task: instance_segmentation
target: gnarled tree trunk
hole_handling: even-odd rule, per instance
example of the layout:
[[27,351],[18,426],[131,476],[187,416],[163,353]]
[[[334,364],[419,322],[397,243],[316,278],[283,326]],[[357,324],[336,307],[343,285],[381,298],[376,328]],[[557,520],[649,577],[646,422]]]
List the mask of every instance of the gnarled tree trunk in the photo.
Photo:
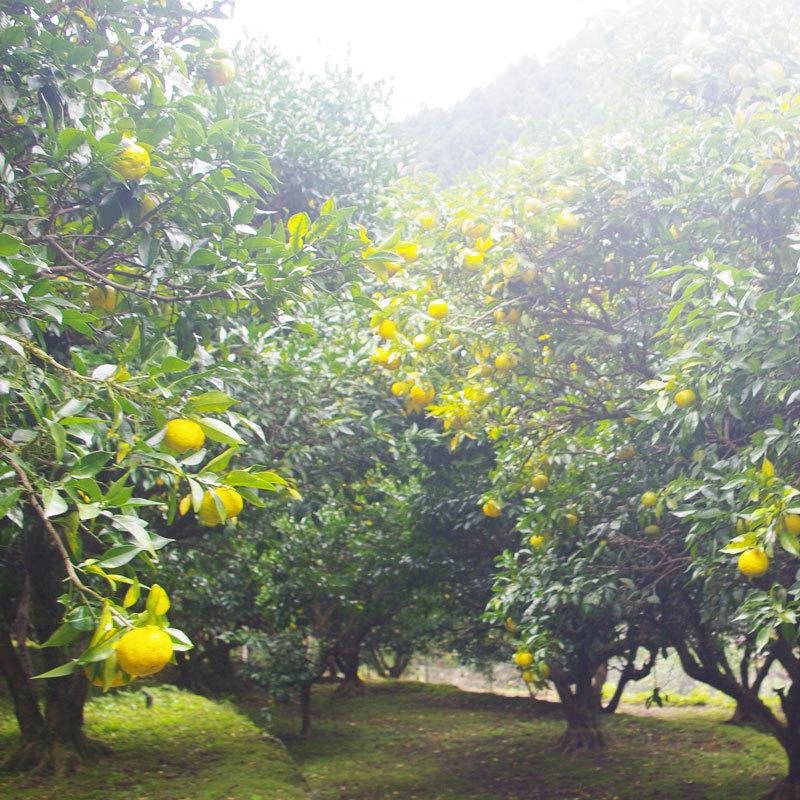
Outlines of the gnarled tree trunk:
[[[83,712],[88,690],[88,682],[82,671],[63,677],[45,680],[41,684],[45,709],[42,715],[34,685],[26,672],[24,662],[14,647],[7,629],[0,637],[0,668],[11,690],[22,741],[4,764],[6,769],[48,771],[61,775],[76,771],[88,756],[109,751],[105,746],[88,740],[83,731]],[[27,531],[23,550],[24,566],[30,582],[30,622],[39,641],[45,641],[58,627],[61,621],[61,609],[58,599],[64,591],[64,567],[59,554],[40,526],[32,526]],[[69,654],[62,648],[47,648],[41,651],[41,671],[47,671],[69,661]]]
[[305,736],[311,733],[312,725],[311,700],[312,682],[305,682],[300,685],[299,695],[301,718],[301,728],[300,735]]
[[607,739],[600,726],[600,702],[597,686],[603,687],[601,679],[597,674],[597,669],[584,669],[574,680],[558,665],[551,665],[551,678],[558,692],[566,722],[567,728],[558,743],[557,748],[560,752],[571,753],[584,749],[599,749],[607,746]]

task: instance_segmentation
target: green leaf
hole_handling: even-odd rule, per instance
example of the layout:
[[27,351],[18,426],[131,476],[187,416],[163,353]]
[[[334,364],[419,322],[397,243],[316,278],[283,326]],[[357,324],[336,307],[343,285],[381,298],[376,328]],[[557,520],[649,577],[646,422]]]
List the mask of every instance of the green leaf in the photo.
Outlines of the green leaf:
[[207,437],[213,441],[229,444],[244,444],[242,437],[229,425],[219,420],[207,417],[198,419],[198,423],[204,431]]
[[23,242],[15,236],[7,233],[0,233],[0,256],[12,256],[17,254],[21,249],[23,245]]
[[44,642],[40,644],[35,644],[31,645],[38,649],[53,647],[62,647],[71,644],[82,636],[83,632],[75,628],[68,623],[64,623]]
[[227,410],[236,402],[225,393],[221,391],[211,391],[199,395],[190,397],[186,407],[188,412],[207,413],[215,413]]
[[68,510],[68,505],[60,495],[56,489],[52,487],[46,487],[42,492],[42,497],[45,516],[49,518],[58,516],[64,513]]
[[782,524],[778,531],[778,540],[784,550],[795,556],[800,556],[800,546],[797,537],[788,532]]
[[74,673],[78,669],[79,665],[76,661],[73,661],[55,668],[44,673],[32,676],[32,679],[42,679],[60,677],[66,676]]
[[213,472],[217,472],[226,469],[231,459],[238,451],[240,447],[234,446],[227,449],[217,456],[209,461],[202,469],[200,473]]
[[123,600],[123,606],[126,608],[130,608],[138,602],[140,595],[140,583],[138,577],[135,575],[133,582],[127,590]]
[[60,159],[69,155],[80,147],[86,140],[86,135],[82,131],[72,128],[67,128],[60,132],[58,138],[58,145],[56,157]]
[[94,477],[102,470],[112,457],[110,453],[97,451],[83,456],[70,470],[71,477],[80,479]]

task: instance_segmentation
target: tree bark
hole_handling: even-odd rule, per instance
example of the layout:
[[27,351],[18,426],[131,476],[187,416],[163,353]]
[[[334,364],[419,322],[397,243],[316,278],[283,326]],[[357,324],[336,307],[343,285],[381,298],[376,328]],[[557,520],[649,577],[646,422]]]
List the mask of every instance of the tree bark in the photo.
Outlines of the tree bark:
[[343,679],[338,688],[337,693],[347,694],[350,693],[362,693],[365,689],[364,684],[358,674],[360,663],[360,642],[351,644],[339,651],[338,658],[339,665],[343,675]]
[[592,750],[606,748],[607,740],[600,726],[598,713],[595,707],[591,707],[567,704],[563,707],[567,723],[567,728],[559,741],[557,748],[562,753],[573,753],[583,749]]
[[[35,712],[30,699],[37,696],[13,647],[11,651],[9,686],[13,681],[18,687],[12,691],[22,739],[19,747],[5,763],[5,768],[17,771],[30,770],[64,775],[79,770],[86,757],[110,751],[104,745],[89,741],[83,733],[84,707],[88,692],[88,682],[82,671],[64,677],[44,680],[42,684],[45,708],[43,716],[37,702]],[[30,622],[39,641],[45,641],[58,627],[61,621],[61,607],[57,599],[64,593],[64,568],[60,556],[39,525],[28,528],[23,549],[24,566],[30,582]],[[40,652],[43,671],[53,669],[69,660],[69,654],[64,648],[46,648]],[[9,657],[8,647],[10,640],[6,631],[5,642],[0,644],[5,659]],[[20,682],[20,672],[25,678],[26,689]],[[3,674],[9,674],[4,666]]]
[[310,735],[312,728],[311,699],[312,682],[305,682],[300,685],[300,698],[301,726],[300,735],[305,736]]
[[800,739],[786,747],[787,756],[789,763],[789,771],[787,777],[772,790],[764,796],[763,800],[800,800]]
[[11,696],[23,746],[40,738],[44,733],[45,721],[40,709],[37,697],[26,673],[22,662],[14,648],[9,631],[0,619],[0,671],[8,686]]
[[[606,748],[607,740],[600,726],[599,716],[600,708],[596,686],[597,667],[589,669],[582,670],[575,681],[558,665],[553,664],[551,668],[551,678],[557,690],[568,727],[557,744],[557,750],[566,753],[572,753],[585,749],[591,750]],[[575,690],[571,689],[574,682]]]
[[394,679],[399,679],[409,666],[411,659],[411,655],[401,655],[395,654],[394,663],[388,668],[388,677]]
[[657,650],[652,647],[649,651],[649,656],[646,662],[639,668],[635,668],[635,663],[638,647],[636,647],[629,652],[614,693],[607,704],[601,708],[601,713],[610,714],[615,712],[622,698],[624,690],[629,682],[639,680],[649,675],[655,663],[657,655]]

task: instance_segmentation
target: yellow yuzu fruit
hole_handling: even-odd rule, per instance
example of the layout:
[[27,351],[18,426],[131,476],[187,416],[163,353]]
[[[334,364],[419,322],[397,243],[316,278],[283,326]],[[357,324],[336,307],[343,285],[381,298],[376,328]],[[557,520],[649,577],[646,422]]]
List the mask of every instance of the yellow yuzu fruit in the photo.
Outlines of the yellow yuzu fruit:
[[164,438],[164,444],[171,450],[178,453],[182,453],[191,450],[197,451],[203,447],[205,442],[205,434],[201,426],[195,421],[182,418],[177,418],[167,422]]
[[543,473],[538,473],[533,476],[532,481],[532,485],[534,489],[539,491],[543,490],[547,488],[549,484],[549,479],[547,475]]
[[491,499],[484,503],[482,510],[485,515],[492,518],[499,517],[502,513],[502,505]]
[[769,567],[769,558],[762,548],[756,547],[743,551],[738,558],[738,568],[741,574],[747,577],[759,577],[765,574]]
[[681,409],[685,409],[692,406],[696,403],[696,395],[694,391],[690,389],[684,389],[677,392],[674,396],[674,400],[677,406]]
[[151,165],[150,155],[146,149],[135,143],[129,143],[117,157],[113,163],[114,168],[122,175],[125,180],[136,181],[140,180],[148,171]]
[[641,501],[642,505],[646,508],[652,507],[656,505],[658,499],[656,493],[652,491],[648,491],[642,494]]
[[788,533],[796,536],[800,535],[800,515],[788,513],[783,515],[783,523]]
[[526,667],[530,666],[533,662],[533,656],[530,652],[526,651],[520,651],[514,654],[513,659],[515,664],[520,667]]
[[232,519],[237,517],[243,509],[243,498],[233,487],[221,486],[205,491],[203,497],[201,506],[197,514],[198,521],[207,528],[222,524],[223,520],[214,499],[214,494],[221,501],[226,513],[226,519]]
[[430,302],[427,309],[428,314],[435,319],[439,320],[445,318],[449,312],[449,306],[446,300],[441,299],[437,299]]
[[136,677],[142,677],[158,673],[172,658],[173,646],[170,636],[162,629],[154,625],[148,625],[143,627],[132,629],[122,636],[116,648],[117,662],[121,669],[130,675]]

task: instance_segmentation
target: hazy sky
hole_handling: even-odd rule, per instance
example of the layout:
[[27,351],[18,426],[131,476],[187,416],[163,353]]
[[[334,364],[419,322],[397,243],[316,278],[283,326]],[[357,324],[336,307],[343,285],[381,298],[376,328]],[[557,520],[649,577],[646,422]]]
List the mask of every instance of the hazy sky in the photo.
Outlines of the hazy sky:
[[298,59],[305,71],[316,72],[329,60],[341,61],[347,58],[369,80],[388,79],[393,87],[392,106],[393,116],[402,117],[424,106],[448,106],[465,96],[474,87],[485,85],[526,54],[541,59],[581,28],[584,19],[601,10],[627,5],[626,0],[495,0],[383,0],[298,0],[294,3],[272,3],[264,0],[237,0],[234,21],[222,24],[223,37],[228,44],[245,35],[265,35],[287,58]]

